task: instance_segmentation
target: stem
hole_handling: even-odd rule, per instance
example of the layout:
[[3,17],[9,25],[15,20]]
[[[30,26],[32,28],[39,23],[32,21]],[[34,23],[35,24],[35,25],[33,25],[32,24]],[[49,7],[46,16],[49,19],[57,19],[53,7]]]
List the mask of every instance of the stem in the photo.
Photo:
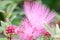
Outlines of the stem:
[[10,33],[10,40],[12,40],[12,35]]

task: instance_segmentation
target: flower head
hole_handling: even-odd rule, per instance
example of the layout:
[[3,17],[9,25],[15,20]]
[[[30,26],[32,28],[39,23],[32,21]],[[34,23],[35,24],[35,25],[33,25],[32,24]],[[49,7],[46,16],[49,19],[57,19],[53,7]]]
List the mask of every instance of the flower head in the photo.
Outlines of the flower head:
[[6,28],[6,33],[9,34],[14,34],[15,32],[16,26],[15,25],[11,25]]
[[[22,40],[34,40],[35,38],[39,37],[40,35],[43,34],[44,32],[48,32],[45,30],[44,26],[43,26],[44,22],[50,23],[53,18],[55,17],[55,12],[52,12],[52,11],[50,12],[50,10],[44,5],[38,2],[32,2],[32,3],[26,2],[24,3],[24,11],[25,11],[25,14],[27,18],[24,19],[22,23],[22,27],[20,27],[20,31],[19,32],[21,32],[19,34]],[[19,29],[18,29],[19,30]],[[17,32],[17,31],[16,32]]]
[[38,29],[39,31],[43,30],[46,31],[43,25],[44,25],[44,23],[45,21],[48,25],[56,15],[56,12],[50,11],[51,10],[44,5],[43,4],[36,1],[37,2],[28,3],[30,2],[25,2],[24,5],[24,11],[26,16],[33,27],[34,28]]

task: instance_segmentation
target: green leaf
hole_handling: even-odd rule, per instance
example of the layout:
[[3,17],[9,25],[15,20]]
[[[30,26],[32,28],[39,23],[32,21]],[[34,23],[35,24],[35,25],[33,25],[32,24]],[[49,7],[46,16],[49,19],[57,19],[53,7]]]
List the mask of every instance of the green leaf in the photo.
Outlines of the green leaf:
[[4,10],[8,4],[12,3],[12,1],[0,1],[0,10]]
[[14,16],[10,18],[11,22],[14,20],[16,16],[14,14]]
[[5,22],[1,21],[1,26],[5,28],[10,25],[11,25],[11,22]]
[[17,5],[16,3],[13,3],[9,5],[7,9],[7,14],[8,12],[7,18],[9,18],[12,14]]

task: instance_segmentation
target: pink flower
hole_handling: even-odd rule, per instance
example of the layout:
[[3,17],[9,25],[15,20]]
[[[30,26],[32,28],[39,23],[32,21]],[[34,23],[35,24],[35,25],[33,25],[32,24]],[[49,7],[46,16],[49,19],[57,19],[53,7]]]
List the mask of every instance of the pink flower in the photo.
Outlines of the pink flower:
[[46,31],[43,25],[44,25],[44,21],[45,22],[49,24],[55,16],[56,14],[56,12],[50,11],[51,10],[44,5],[36,1],[37,2],[31,2],[33,3],[27,2],[25,2],[24,5],[24,11],[26,16],[33,27],[34,28],[35,28],[40,31],[41,34],[41,30],[43,33],[43,31],[47,32]]
[[[43,26],[44,22],[50,23],[52,19],[55,17],[55,12],[53,12],[52,11],[50,12],[50,10],[44,5],[38,2],[32,2],[32,3],[26,2],[24,3],[24,11],[27,18],[24,19],[22,23],[22,26],[20,28],[17,28],[16,32],[18,35],[20,35],[21,38],[21,40],[33,40],[40,36],[41,34],[43,34],[44,32],[48,32],[45,30],[44,26]],[[19,31],[19,29],[21,30]],[[20,33],[19,33],[20,32]]]
[[11,25],[7,27],[6,28],[6,33],[9,34],[14,34],[15,32],[16,26],[15,25]]

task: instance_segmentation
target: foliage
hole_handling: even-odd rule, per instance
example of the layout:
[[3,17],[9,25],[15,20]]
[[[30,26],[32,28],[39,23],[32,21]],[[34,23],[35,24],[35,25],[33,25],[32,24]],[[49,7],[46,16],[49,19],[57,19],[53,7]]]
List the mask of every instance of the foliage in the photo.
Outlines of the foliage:
[[19,0],[15,1],[17,0],[10,0],[6,1],[8,0],[2,0],[4,1],[0,1],[0,13],[1,17],[0,20],[6,21],[5,20],[7,17],[10,21],[11,20],[12,23],[18,25],[22,18],[23,16],[24,18],[23,9],[21,8],[22,7],[18,5]]

